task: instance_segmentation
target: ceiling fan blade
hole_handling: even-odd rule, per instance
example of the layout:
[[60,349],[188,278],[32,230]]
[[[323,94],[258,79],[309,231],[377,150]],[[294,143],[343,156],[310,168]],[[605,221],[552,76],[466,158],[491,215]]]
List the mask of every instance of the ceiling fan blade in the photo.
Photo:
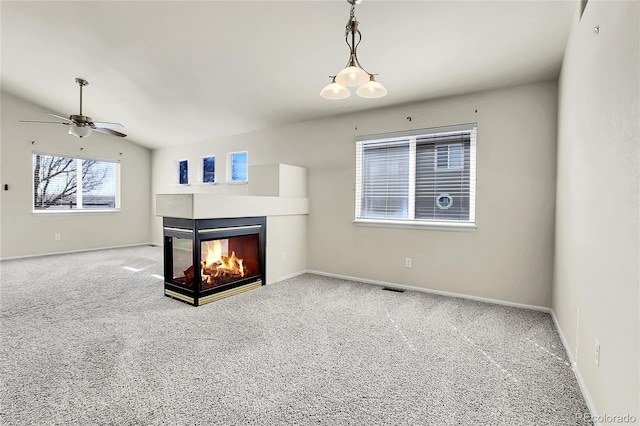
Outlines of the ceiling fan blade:
[[74,125],[74,123],[70,122],[57,122],[45,121],[27,120],[20,120],[20,122],[38,123],[53,124],[70,125]]
[[98,132],[112,135],[120,137],[126,137],[127,135],[123,133],[107,128],[96,127],[92,127],[92,129]]
[[100,122],[94,121],[93,124],[94,125],[98,127],[107,128],[113,128],[120,127],[124,127],[123,125],[119,123],[107,122]]
[[70,118],[58,115],[53,113],[47,112],[47,114],[60,119],[64,121],[69,123],[70,124],[75,124]]

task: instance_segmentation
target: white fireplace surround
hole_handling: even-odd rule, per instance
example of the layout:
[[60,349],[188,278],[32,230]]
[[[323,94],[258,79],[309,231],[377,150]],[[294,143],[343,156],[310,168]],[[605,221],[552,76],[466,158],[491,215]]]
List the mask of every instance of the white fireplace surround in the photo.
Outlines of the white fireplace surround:
[[222,195],[210,194],[157,194],[156,199],[156,216],[192,219],[208,219],[242,217],[304,215],[308,214],[309,208],[308,198],[304,197],[249,196]]
[[309,201],[307,197],[307,170],[303,167],[281,164],[249,166],[248,195],[227,195],[208,193],[156,194],[156,216],[190,219],[209,219],[265,216],[267,220],[266,265],[266,284],[273,283],[306,270],[306,224],[309,211]]

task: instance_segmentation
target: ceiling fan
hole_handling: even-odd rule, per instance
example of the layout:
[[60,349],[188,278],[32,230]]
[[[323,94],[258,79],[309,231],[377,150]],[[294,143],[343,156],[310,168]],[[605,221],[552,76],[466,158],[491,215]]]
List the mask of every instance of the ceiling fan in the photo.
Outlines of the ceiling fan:
[[112,129],[123,127],[123,125],[118,123],[92,121],[92,118],[82,114],[82,91],[83,87],[89,84],[86,80],[79,78],[74,79],[80,88],[80,111],[78,115],[71,115],[67,118],[53,113],[46,113],[63,121],[62,122],[54,121],[21,120],[21,122],[60,124],[70,126],[69,130],[69,134],[82,138],[89,136],[93,130],[99,132],[125,138],[126,134],[120,132]]

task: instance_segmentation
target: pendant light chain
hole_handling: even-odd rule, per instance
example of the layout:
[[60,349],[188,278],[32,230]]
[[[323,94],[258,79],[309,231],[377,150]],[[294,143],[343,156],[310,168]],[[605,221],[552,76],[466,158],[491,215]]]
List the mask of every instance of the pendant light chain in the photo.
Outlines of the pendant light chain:
[[355,6],[356,6],[355,2],[351,5],[350,18],[348,22],[347,22],[345,31],[345,35],[348,35],[350,31],[352,22],[355,21],[357,22],[355,16]]

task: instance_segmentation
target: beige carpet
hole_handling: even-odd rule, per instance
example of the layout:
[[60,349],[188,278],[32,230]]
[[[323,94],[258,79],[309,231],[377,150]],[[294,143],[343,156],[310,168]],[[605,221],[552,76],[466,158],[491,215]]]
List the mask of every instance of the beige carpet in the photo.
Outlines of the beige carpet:
[[1,261],[1,275],[0,424],[5,425],[360,425],[583,425],[587,408],[549,314],[413,292],[393,293],[372,285],[307,274],[197,308],[163,296],[161,247],[143,247]]

